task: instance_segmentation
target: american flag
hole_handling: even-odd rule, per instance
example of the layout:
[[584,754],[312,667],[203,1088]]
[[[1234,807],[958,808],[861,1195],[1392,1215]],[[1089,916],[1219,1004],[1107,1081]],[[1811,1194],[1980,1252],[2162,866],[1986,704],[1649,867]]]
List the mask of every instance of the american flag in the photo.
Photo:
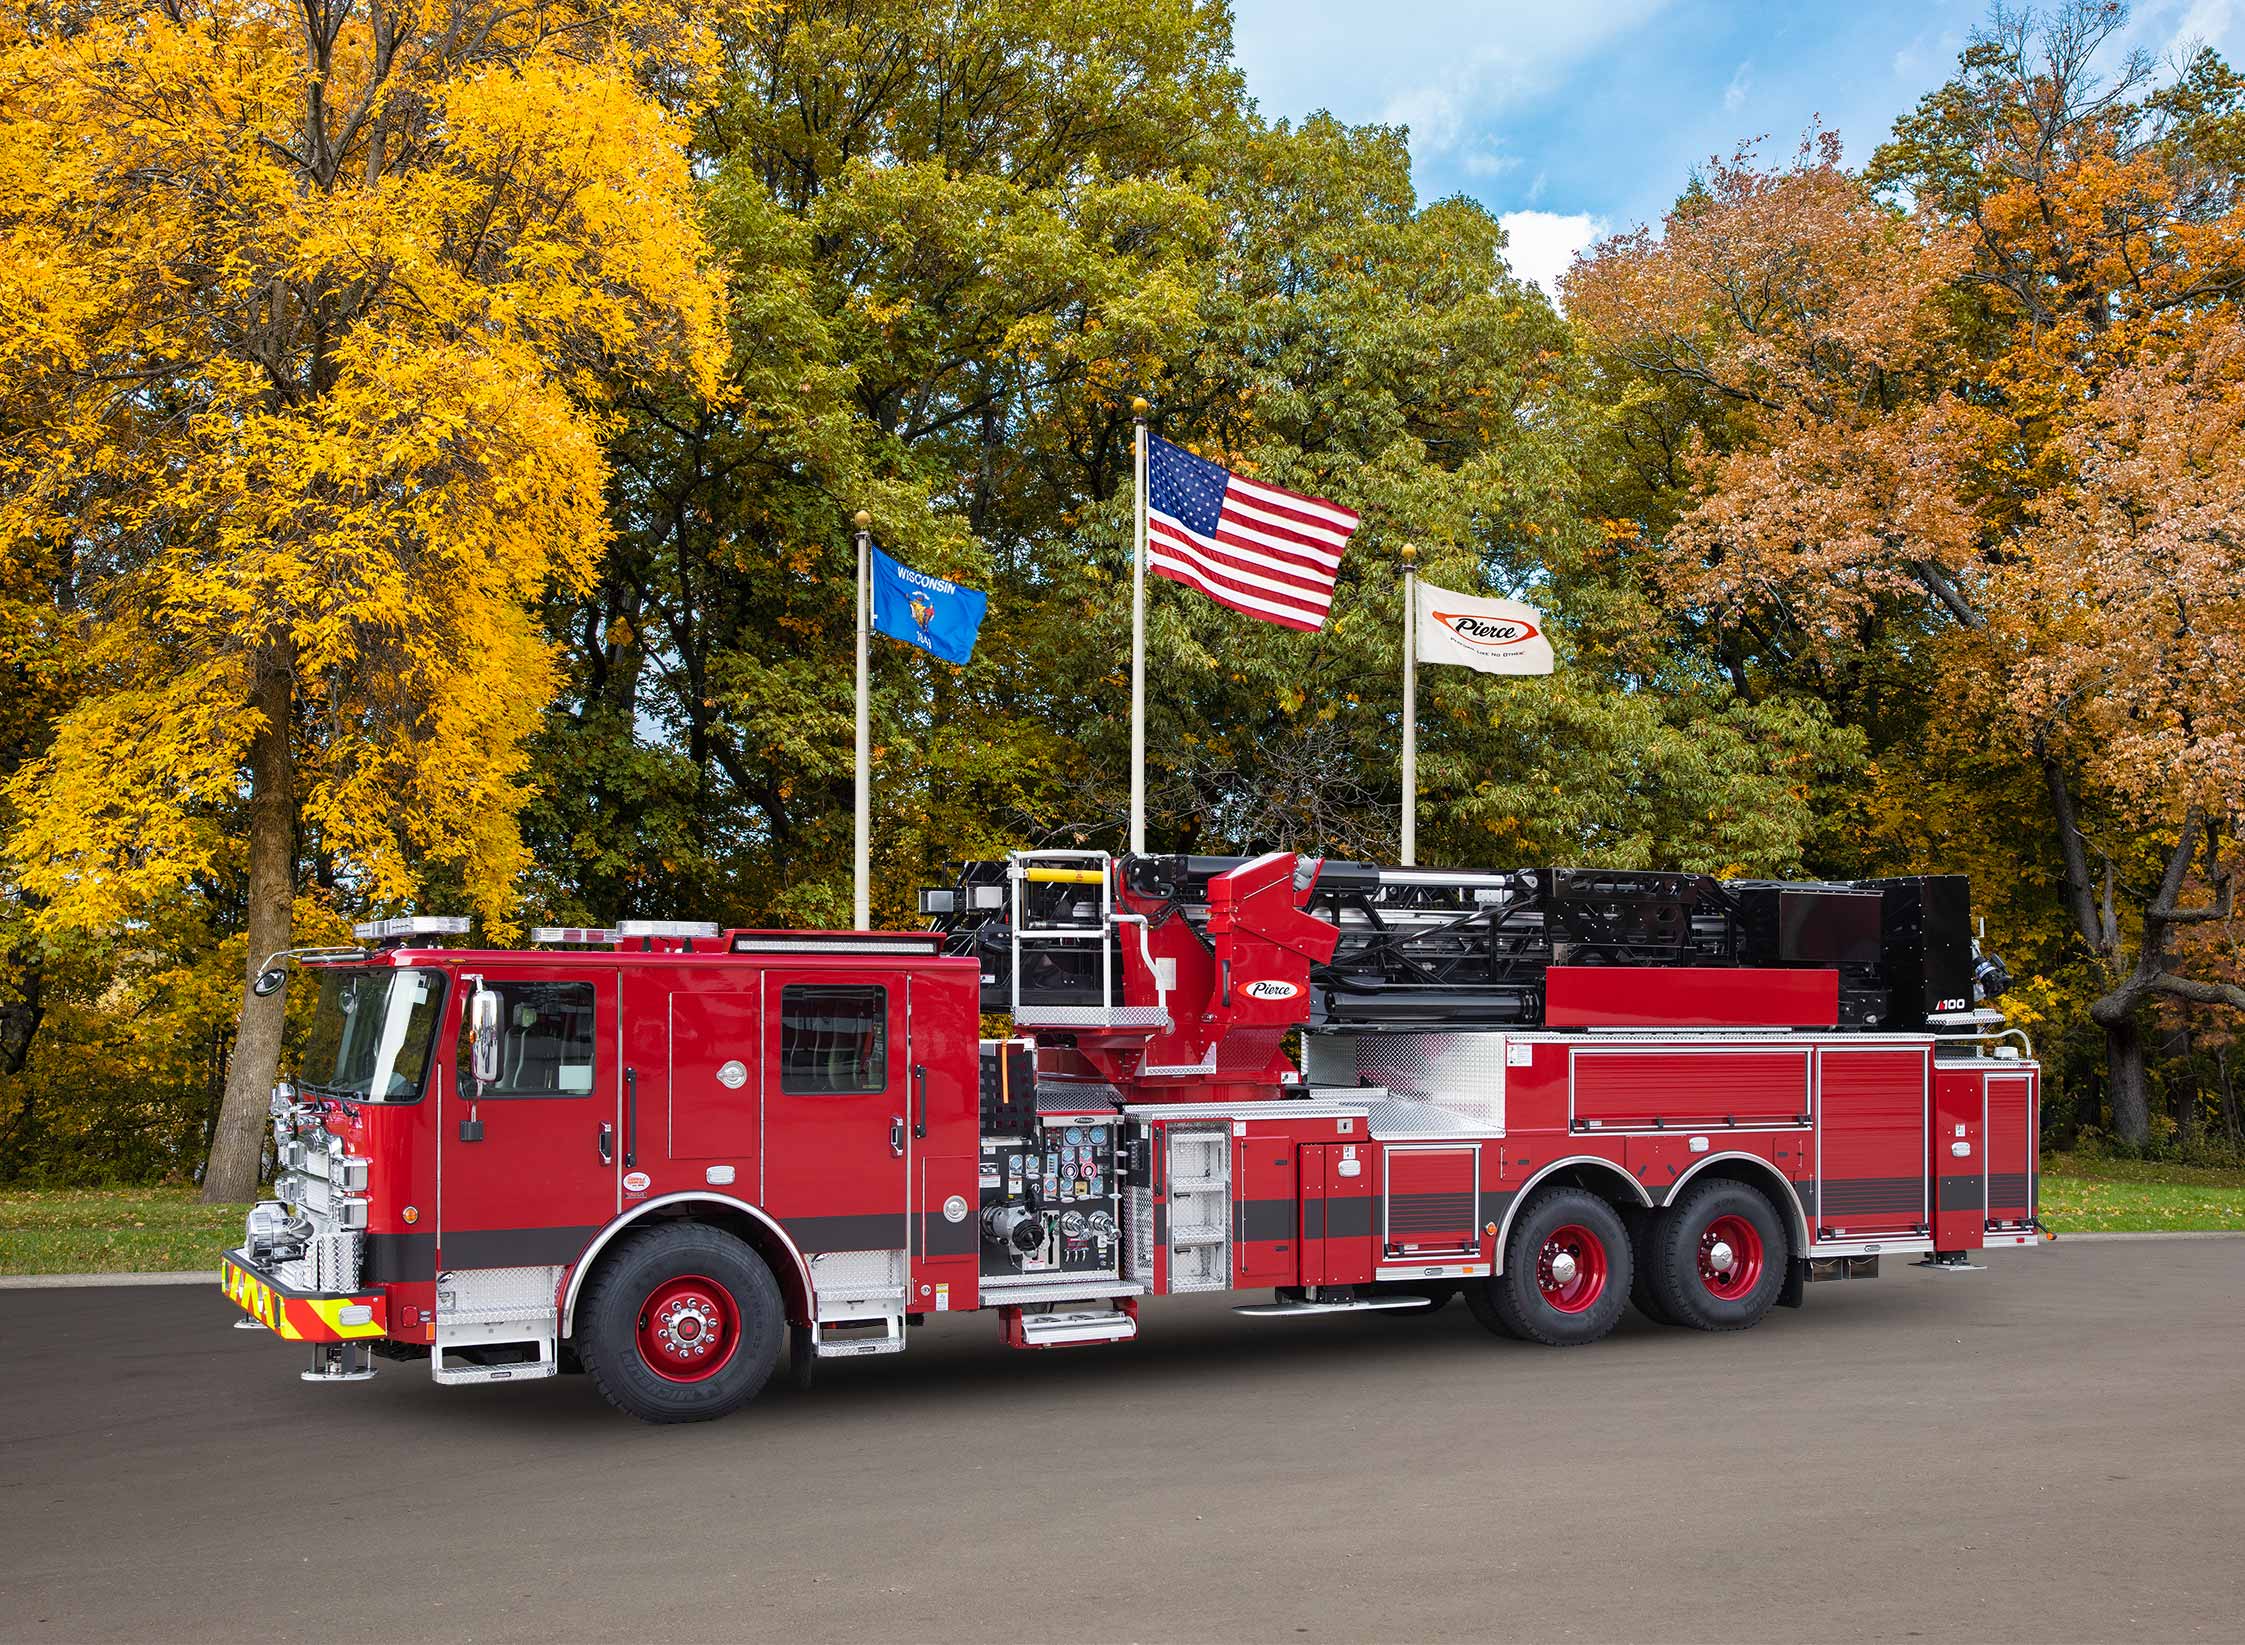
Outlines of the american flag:
[[1328,501],[1251,481],[1155,436],[1149,436],[1147,564],[1153,573],[1197,589],[1220,604],[1264,620],[1305,631],[1320,630],[1328,612],[1343,550],[1360,516]]

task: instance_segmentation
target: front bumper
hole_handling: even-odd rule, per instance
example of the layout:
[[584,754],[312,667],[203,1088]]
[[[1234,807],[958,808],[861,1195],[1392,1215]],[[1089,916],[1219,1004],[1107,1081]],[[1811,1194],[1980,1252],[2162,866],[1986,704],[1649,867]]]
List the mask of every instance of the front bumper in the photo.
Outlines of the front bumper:
[[221,1286],[228,1298],[255,1320],[289,1341],[340,1342],[380,1337],[386,1334],[385,1296],[379,1291],[348,1294],[319,1293],[290,1288],[259,1266],[241,1249],[226,1252],[221,1262]]

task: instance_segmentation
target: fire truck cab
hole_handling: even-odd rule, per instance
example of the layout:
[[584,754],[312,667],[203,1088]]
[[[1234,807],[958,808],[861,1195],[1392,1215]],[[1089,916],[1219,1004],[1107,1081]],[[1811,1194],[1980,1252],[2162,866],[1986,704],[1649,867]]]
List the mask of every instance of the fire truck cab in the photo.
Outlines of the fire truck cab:
[[[1974,1249],[2033,1243],[2038,1070],[1975,994],[1958,881],[1786,887],[1560,870],[1470,874],[1317,861],[1022,852],[922,897],[932,931],[790,933],[662,923],[543,933],[527,951],[450,949],[414,920],[367,928],[368,948],[303,958],[320,995],[297,1077],[274,1093],[275,1188],[224,1261],[224,1290],[256,1322],[310,1347],[312,1380],[360,1380],[382,1359],[425,1360],[438,1383],[523,1380],[583,1369],[618,1407],[655,1422],[718,1416],[752,1399],[783,1360],[804,1386],[820,1358],[896,1352],[932,1313],[993,1311],[1009,1344],[1033,1349],[1131,1340],[1143,1298],[1195,1291],[1267,1292],[1240,1311],[1266,1318],[1465,1302],[1495,1332],[1563,1346],[1603,1337],[1631,1301],[1656,1321],[1709,1331],[1748,1327],[1814,1280],[1865,1276],[1897,1254],[1958,1270]],[[1010,1016],[1010,1035],[983,1038],[988,1013]]]

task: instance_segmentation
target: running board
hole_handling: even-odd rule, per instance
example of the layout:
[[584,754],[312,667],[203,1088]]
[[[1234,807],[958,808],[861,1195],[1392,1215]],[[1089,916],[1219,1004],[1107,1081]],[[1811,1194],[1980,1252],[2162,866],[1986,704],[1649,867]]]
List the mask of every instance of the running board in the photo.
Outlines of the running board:
[[[814,1358],[837,1358],[899,1353],[906,1347],[906,1322],[901,1300],[892,1302],[885,1299],[860,1306],[860,1311],[828,1311],[832,1305],[822,1302],[820,1316],[809,1329]],[[840,1327],[853,1333],[831,1338],[828,1333]],[[878,1326],[878,1333],[865,1329]]]
[[545,1357],[535,1360],[497,1365],[466,1364],[447,1366],[443,1361],[443,1348],[433,1350],[431,1356],[431,1375],[434,1382],[449,1386],[543,1379],[557,1375],[559,1367],[550,1340],[538,1344]]
[[1427,1298],[1416,1296],[1377,1296],[1353,1299],[1326,1301],[1305,1301],[1283,1300],[1267,1304],[1235,1305],[1232,1311],[1242,1315],[1261,1318],[1289,1317],[1363,1311],[1408,1309],[1426,1312],[1432,1306]]

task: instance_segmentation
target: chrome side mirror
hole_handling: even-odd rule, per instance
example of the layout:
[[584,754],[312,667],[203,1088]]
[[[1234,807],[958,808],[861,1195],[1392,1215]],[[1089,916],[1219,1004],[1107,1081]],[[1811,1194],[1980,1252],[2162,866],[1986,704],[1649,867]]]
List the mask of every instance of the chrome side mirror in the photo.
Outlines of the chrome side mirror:
[[287,980],[286,970],[277,966],[258,972],[251,986],[253,995],[258,998],[268,998],[285,987]]
[[502,1003],[498,993],[485,987],[479,978],[470,1005],[471,1069],[478,1088],[496,1083],[500,1072],[500,1035]]

